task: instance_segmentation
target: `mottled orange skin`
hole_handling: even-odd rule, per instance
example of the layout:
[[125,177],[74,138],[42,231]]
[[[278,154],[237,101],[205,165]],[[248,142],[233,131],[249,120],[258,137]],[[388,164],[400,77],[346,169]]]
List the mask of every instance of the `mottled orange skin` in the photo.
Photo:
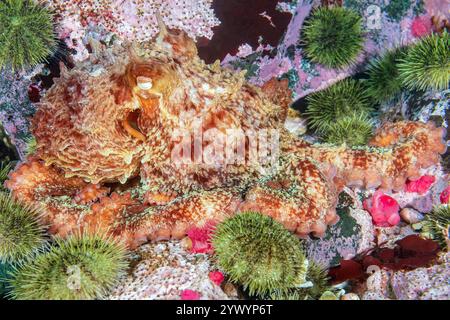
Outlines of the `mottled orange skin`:
[[92,203],[108,195],[109,191],[110,191],[109,188],[103,187],[98,184],[89,184],[78,192],[73,199],[75,203],[80,204],[87,204]]
[[[50,232],[64,236],[80,229],[91,232],[106,231],[121,239],[133,248],[147,241],[183,237],[190,227],[202,225],[211,220],[220,221],[240,211],[257,210],[278,220],[288,229],[303,237],[311,234],[321,237],[328,226],[338,220],[335,210],[338,191],[345,185],[392,188],[400,188],[408,177],[416,177],[419,169],[437,163],[445,148],[442,129],[429,124],[406,122],[387,124],[379,129],[370,144],[388,149],[355,149],[326,145],[312,145],[288,133],[284,128],[290,97],[286,81],[271,80],[260,89],[246,82],[243,74],[221,68],[219,64],[207,65],[198,58],[195,45],[183,32],[167,31],[154,41],[137,48],[119,47],[93,55],[92,59],[79,65],[74,70],[63,70],[61,77],[45,96],[33,120],[32,130],[37,140],[36,154],[17,167],[6,184],[14,196],[28,203],[44,205]],[[278,167],[268,168],[263,165],[240,164],[213,166],[197,161],[195,153],[190,157],[194,164],[175,165],[173,159],[179,146],[193,146],[195,141],[174,139],[175,130],[181,127],[189,132],[214,130],[218,133],[226,133],[228,129],[237,128],[247,131],[276,130],[280,137],[280,157]],[[208,147],[207,141],[200,141],[201,146]],[[245,142],[236,147],[249,148]]]

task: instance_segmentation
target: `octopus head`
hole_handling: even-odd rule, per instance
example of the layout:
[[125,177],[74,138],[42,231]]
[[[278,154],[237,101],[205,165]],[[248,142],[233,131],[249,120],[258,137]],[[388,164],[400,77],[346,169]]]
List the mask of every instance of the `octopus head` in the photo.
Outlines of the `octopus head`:
[[128,100],[135,100],[139,107],[137,111],[132,113],[124,125],[128,132],[142,140],[143,137],[133,130],[131,122],[135,122],[144,134],[147,129],[155,125],[162,118],[174,116],[174,105],[180,105],[180,93],[183,85],[179,73],[184,63],[188,63],[197,53],[195,43],[182,31],[164,29],[154,41],[130,48],[130,58],[124,73],[115,79],[119,89],[116,95],[116,103],[120,104]]

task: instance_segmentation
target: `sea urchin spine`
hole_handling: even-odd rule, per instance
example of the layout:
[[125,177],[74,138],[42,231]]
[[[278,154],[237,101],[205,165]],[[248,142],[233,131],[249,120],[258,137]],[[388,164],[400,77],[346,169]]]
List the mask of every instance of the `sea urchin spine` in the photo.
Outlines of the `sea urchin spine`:
[[11,297],[20,300],[83,300],[94,299],[103,297],[123,273],[127,267],[126,252],[122,245],[109,238],[97,235],[76,234],[65,240],[57,239],[55,245],[47,252],[37,256],[32,262],[16,269],[11,280]]
[[304,283],[308,265],[308,261],[303,254],[299,240],[288,231],[279,223],[269,217],[256,212],[245,212],[228,219],[218,225],[212,240],[214,251],[219,265],[232,281],[243,285],[250,295],[263,295],[273,290],[286,290]]

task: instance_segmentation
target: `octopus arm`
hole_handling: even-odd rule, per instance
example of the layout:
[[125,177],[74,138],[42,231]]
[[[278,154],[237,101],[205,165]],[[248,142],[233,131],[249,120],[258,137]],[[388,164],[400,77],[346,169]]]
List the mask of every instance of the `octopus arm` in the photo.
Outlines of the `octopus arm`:
[[297,149],[296,153],[309,156],[322,164],[323,168],[334,172],[334,181],[339,188],[346,186],[354,186],[370,188],[380,187],[389,190],[401,190],[404,186],[407,179],[413,180],[420,177],[420,170],[439,163],[441,154],[446,152],[446,144],[444,140],[445,132],[444,128],[437,128],[433,123],[425,123],[404,121],[395,123],[387,123],[378,129],[368,147],[356,148],[349,149],[344,146],[340,147],[325,145],[312,145]]
[[103,230],[111,233],[116,237],[122,239],[130,248],[134,248],[150,240],[158,241],[172,238],[179,239],[184,237],[189,229],[194,226],[200,226],[212,221],[219,222],[235,213],[241,201],[240,193],[236,190],[222,189],[217,189],[212,191],[194,192],[178,198],[164,205],[158,206],[153,206],[146,208],[135,201],[128,195],[121,196],[114,194],[100,203],[93,206],[90,214],[86,216],[82,223],[85,227]]
[[281,160],[281,169],[273,176],[263,179],[248,191],[244,203],[240,206],[239,211],[256,211],[270,216],[281,223],[289,230],[302,237],[306,237],[310,233],[318,237],[323,236],[328,225],[335,224],[339,218],[336,213],[337,194],[330,177],[320,170],[318,163],[311,159],[291,155]]
[[35,158],[30,158],[27,162],[19,164],[13,172],[9,175],[9,179],[5,183],[5,187],[9,189],[14,197],[28,204],[33,204],[33,202],[41,200],[49,196],[58,196],[62,195],[75,196],[80,190],[88,185],[88,184],[79,178],[65,178],[63,173],[52,166],[46,166],[43,161]]

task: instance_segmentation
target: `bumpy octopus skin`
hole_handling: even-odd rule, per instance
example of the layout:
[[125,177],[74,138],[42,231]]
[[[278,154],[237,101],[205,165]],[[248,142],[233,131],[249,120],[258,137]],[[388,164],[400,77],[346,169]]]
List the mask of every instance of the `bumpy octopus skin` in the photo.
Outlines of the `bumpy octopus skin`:
[[[220,221],[239,212],[254,210],[273,217],[291,231],[302,237],[312,234],[319,237],[325,233],[327,226],[337,222],[336,205],[338,192],[345,185],[370,188],[401,189],[407,179],[418,178],[420,169],[440,162],[439,154],[445,153],[444,130],[431,124],[412,122],[387,123],[379,129],[368,147],[356,148],[308,143],[289,134],[283,127],[291,97],[285,81],[271,80],[260,88],[246,83],[243,73],[222,69],[218,63],[207,65],[198,58],[195,44],[182,32],[162,28],[161,35],[153,42],[138,47],[121,46],[95,53],[90,59],[71,70],[63,70],[61,77],[43,99],[33,120],[32,130],[37,140],[37,152],[12,172],[6,185],[15,197],[29,204],[38,204],[44,207],[50,232],[64,236],[80,229],[90,232],[106,231],[121,239],[132,249],[147,241],[183,237],[189,228],[205,224],[211,220]],[[184,139],[181,133],[202,131],[216,137],[226,134],[228,129],[240,129],[246,132],[275,131],[279,136],[279,161],[276,166],[258,163],[206,164],[196,152],[195,146],[208,147],[208,139]],[[183,148],[193,148],[188,157],[191,163],[178,162]],[[237,142],[236,148],[248,149],[250,140]]]
[[47,166],[53,164],[64,171],[66,177],[80,177],[94,184],[111,181],[120,181],[125,182],[131,177],[137,175],[143,153],[142,141],[132,138],[124,125],[125,121],[137,108],[135,101],[128,101],[120,104],[116,104],[116,97],[111,93],[118,90],[114,82],[110,79],[115,71],[114,66],[108,66],[94,70],[89,69],[90,65],[85,63],[80,65],[78,69],[68,71],[62,66],[61,76],[55,83],[38,107],[37,112],[32,120],[31,130],[36,138],[37,144],[36,156],[44,160]]
[[311,157],[321,164],[324,170],[333,171],[333,180],[338,189],[348,186],[364,187],[368,189],[380,187],[387,190],[402,190],[407,179],[415,180],[420,177],[420,169],[439,163],[441,154],[446,152],[445,136],[446,132],[444,128],[438,128],[432,123],[426,123],[406,121],[394,123],[386,123],[379,128],[370,142],[368,147],[358,147],[350,149],[343,146],[319,145],[303,145],[299,148],[289,148],[288,152],[293,152],[298,155]]

